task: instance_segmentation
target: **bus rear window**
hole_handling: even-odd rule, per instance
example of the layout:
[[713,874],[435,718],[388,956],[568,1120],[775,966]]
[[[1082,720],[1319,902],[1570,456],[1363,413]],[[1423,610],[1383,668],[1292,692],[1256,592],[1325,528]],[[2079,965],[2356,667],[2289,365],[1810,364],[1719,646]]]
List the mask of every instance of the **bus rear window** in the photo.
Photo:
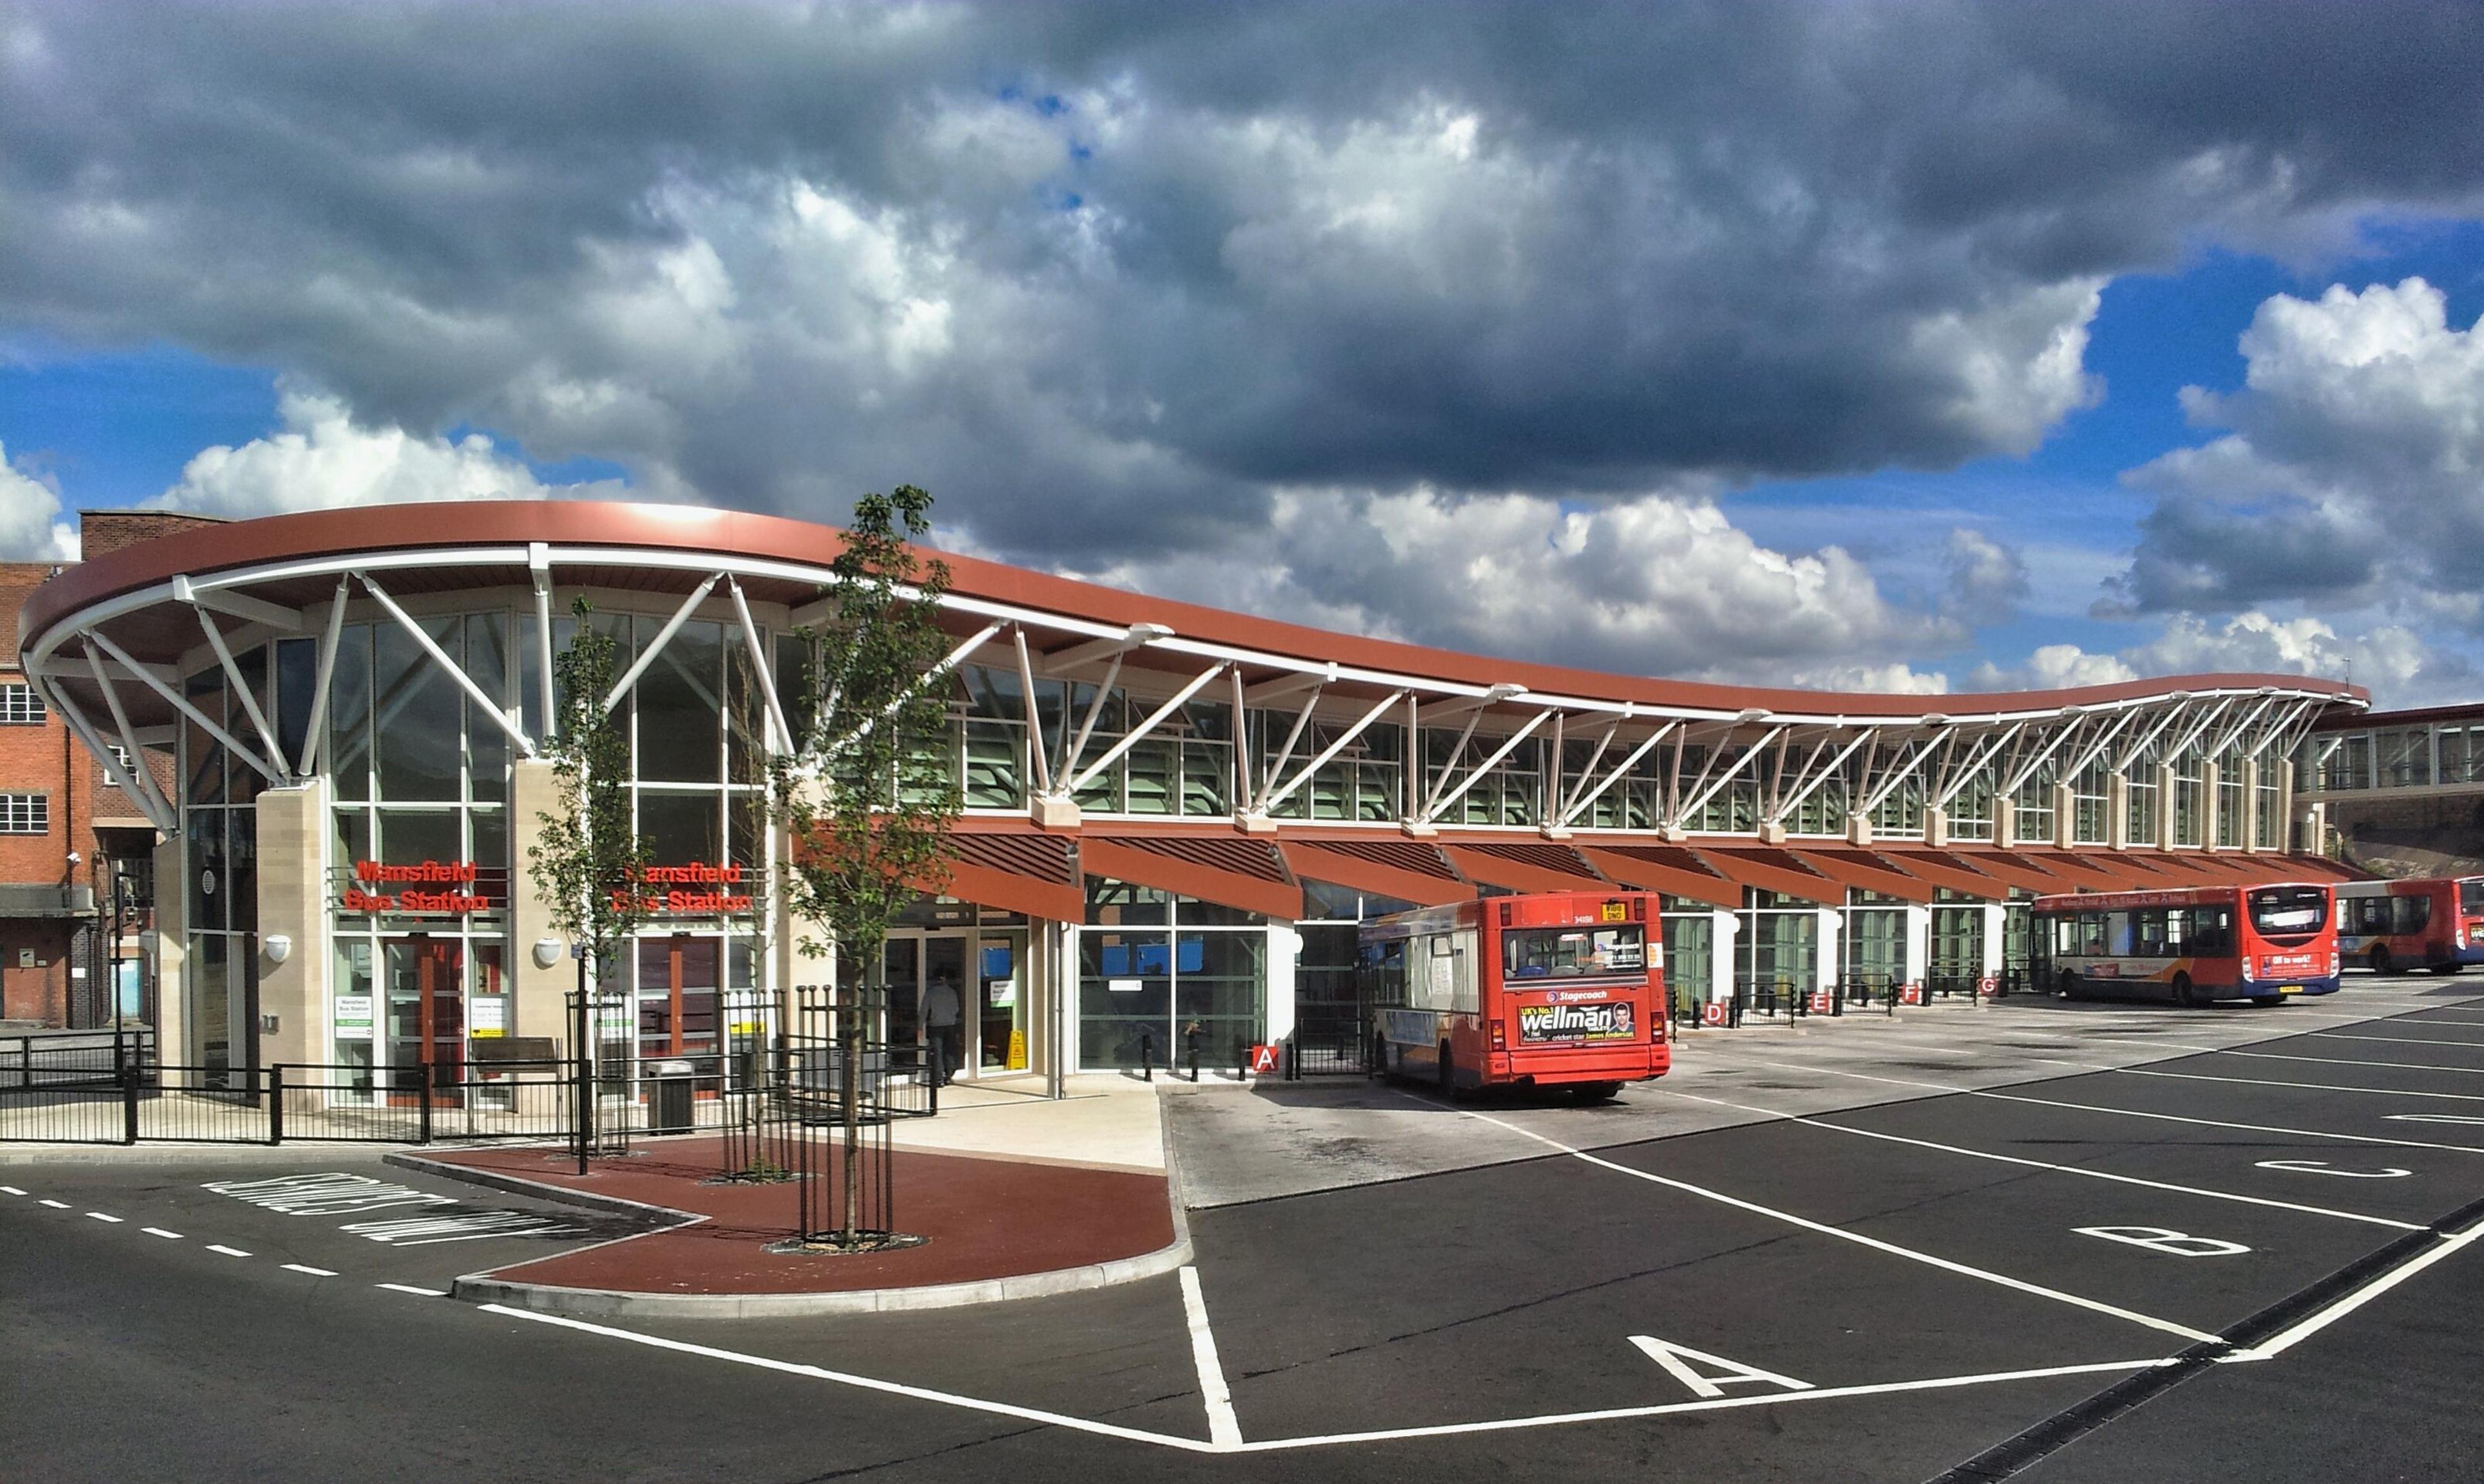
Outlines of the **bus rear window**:
[[1638,924],[1608,927],[1550,928],[1504,931],[1502,939],[1504,980],[1633,975],[1645,973],[1644,929]]
[[2271,887],[2248,893],[2249,907],[2254,928],[2261,934],[2271,936],[2307,936],[2318,931],[2327,922],[2329,893],[2320,887]]

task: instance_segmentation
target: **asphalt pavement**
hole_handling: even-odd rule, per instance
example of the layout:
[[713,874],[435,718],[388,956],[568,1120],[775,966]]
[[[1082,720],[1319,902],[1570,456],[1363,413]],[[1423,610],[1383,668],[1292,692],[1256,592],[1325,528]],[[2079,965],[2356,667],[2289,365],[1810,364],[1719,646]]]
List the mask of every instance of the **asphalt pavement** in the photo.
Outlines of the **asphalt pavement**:
[[[1866,1039],[1744,1031],[1689,1075],[1629,1091],[1620,1114],[1360,1085],[1312,1109],[1280,1109],[1297,1138],[1362,1140],[1380,1149],[1355,1180],[1310,1171],[1296,1189],[1193,1210],[1194,1269],[1120,1288],[928,1314],[590,1326],[437,1298],[456,1274],[628,1235],[608,1217],[412,1175],[364,1156],[287,1147],[257,1158],[0,1163],[1,1459],[20,1478],[948,1479],[1682,1477],[1708,1480],[2372,1480],[2484,1477],[2484,1424],[2473,1408],[2484,1141],[2484,984],[2352,977],[2339,997],[2260,1012],[1923,1016]],[[1174,1130],[1183,1173],[1237,1192],[1272,1178],[1252,1150],[1216,1165],[1253,1093]]]

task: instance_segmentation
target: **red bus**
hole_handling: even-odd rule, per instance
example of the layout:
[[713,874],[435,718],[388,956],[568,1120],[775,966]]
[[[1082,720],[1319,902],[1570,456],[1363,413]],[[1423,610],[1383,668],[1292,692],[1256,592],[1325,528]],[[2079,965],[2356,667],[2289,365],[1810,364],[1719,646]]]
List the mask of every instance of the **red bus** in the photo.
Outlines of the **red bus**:
[[1615,892],[1506,896],[1400,913],[1364,923],[1360,931],[1361,961],[1386,1074],[1432,1080],[1445,1091],[1499,1086],[1567,1089],[1584,1102],[1609,1098],[1624,1083],[1654,1078],[1669,1069],[1658,910],[1646,893]]
[[2228,998],[2273,1006],[2288,995],[2331,993],[2338,987],[2340,966],[2330,887],[2318,883],[2279,882],[2170,890],[2042,897],[2032,904],[2031,966],[2032,982],[2074,1000],[2095,995],[2165,997],[2195,1008]]
[[2468,964],[2484,962],[2484,877],[2350,881],[2335,886],[2340,954],[2379,974],[2423,967],[2439,974],[2455,974]]

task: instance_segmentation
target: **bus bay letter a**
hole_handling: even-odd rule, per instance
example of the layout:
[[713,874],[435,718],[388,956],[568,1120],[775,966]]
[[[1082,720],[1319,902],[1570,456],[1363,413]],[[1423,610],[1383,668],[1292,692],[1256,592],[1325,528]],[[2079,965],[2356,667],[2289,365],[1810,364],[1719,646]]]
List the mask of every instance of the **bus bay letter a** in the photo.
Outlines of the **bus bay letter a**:
[[1629,1340],[1699,1396],[1711,1399],[1725,1396],[1724,1386],[1758,1383],[1792,1390],[1813,1390],[1811,1384],[1649,1336],[1632,1336]]

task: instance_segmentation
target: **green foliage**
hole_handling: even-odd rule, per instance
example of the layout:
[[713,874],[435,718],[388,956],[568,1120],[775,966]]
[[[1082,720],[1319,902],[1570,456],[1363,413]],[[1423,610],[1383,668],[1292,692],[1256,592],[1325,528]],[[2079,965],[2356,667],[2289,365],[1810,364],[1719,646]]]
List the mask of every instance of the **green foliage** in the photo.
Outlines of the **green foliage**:
[[[920,558],[911,543],[929,534],[931,495],[909,484],[858,500],[826,597],[830,612],[817,629],[801,631],[808,656],[792,711],[797,749],[771,764],[773,806],[795,844],[786,877],[789,904],[797,917],[821,925],[846,960],[875,971],[891,923],[923,891],[946,882],[950,829],[963,803],[949,757],[948,686],[925,679],[952,644],[940,625],[938,601],[950,582],[945,563]],[[806,956],[821,957],[829,946],[805,936],[797,944]]]
[[557,724],[544,743],[544,754],[554,767],[559,807],[538,814],[539,839],[528,850],[534,887],[558,931],[589,946],[599,968],[619,962],[624,942],[645,918],[644,893],[634,887],[648,862],[647,844],[632,827],[631,754],[626,716],[603,706],[619,674],[617,642],[590,621],[593,607],[580,595],[572,606],[577,621],[574,636],[553,661],[558,697]]

